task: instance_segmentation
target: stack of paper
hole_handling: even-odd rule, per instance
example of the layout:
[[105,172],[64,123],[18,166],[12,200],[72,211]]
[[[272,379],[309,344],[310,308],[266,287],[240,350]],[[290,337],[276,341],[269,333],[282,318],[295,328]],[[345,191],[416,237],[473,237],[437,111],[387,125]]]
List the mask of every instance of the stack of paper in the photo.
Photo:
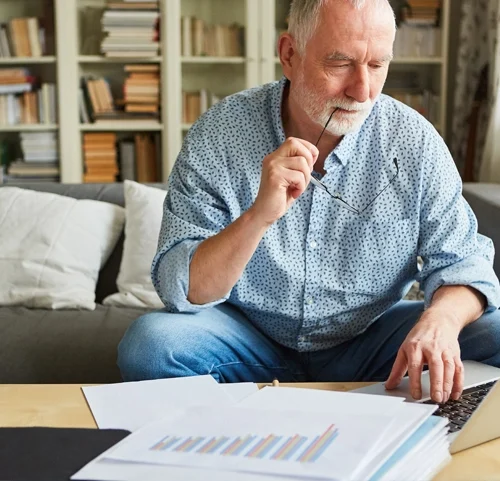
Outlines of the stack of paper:
[[437,406],[403,403],[402,398],[279,387],[269,387],[259,390],[251,383],[230,387],[218,384],[209,376],[83,388],[99,427],[128,428],[134,432],[74,475],[71,479],[104,480],[165,480],[187,481],[212,479],[232,481],[311,480],[343,480],[398,481],[402,479],[420,481],[430,479],[450,458],[448,450],[446,419],[432,416]]

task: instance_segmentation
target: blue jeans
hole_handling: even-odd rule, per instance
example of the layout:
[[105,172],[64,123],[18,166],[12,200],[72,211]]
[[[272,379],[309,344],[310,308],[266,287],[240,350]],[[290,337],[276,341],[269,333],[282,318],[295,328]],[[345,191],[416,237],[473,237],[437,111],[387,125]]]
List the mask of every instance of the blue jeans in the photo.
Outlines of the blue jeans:
[[[239,310],[226,303],[195,314],[175,314],[158,311],[143,315],[130,326],[118,348],[118,363],[123,379],[127,381],[211,374],[219,382],[270,382],[276,378],[282,382],[307,381],[382,381],[387,379],[399,348],[423,311],[423,302],[401,301],[390,309],[363,333],[351,340],[329,349],[318,351],[301,353],[278,344],[254,327]],[[478,361],[500,367],[500,309],[482,317],[462,330],[459,337],[462,359]]]

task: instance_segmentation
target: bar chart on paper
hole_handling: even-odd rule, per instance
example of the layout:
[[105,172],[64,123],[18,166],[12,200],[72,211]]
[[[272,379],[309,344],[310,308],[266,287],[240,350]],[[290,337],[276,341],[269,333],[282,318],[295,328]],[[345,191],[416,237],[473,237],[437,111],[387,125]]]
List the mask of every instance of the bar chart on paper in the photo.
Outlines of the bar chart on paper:
[[158,422],[151,423],[133,434],[127,441],[113,449],[108,458],[120,461],[150,463],[168,466],[183,466],[190,469],[211,469],[292,476],[299,478],[354,479],[351,475],[359,468],[361,461],[379,440],[390,424],[384,414],[378,417],[363,416],[357,413],[316,412],[255,408],[234,405],[221,408],[217,406],[191,406],[181,411],[173,412]]
[[150,447],[150,451],[159,451],[177,453],[194,453],[202,455],[207,455],[229,457],[238,457],[250,459],[257,459],[306,463],[313,463],[320,459],[322,454],[326,451],[338,436],[338,429],[332,424],[324,432],[313,437],[296,434],[292,436],[283,436],[272,434],[265,436],[259,436],[250,434],[238,437],[220,436],[216,437],[196,436],[191,437],[167,436]]

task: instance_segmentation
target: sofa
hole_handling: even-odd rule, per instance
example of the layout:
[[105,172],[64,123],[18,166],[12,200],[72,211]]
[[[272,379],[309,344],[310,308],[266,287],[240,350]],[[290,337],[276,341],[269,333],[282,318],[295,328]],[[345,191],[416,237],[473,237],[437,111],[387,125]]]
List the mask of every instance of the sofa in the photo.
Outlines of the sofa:
[[[100,272],[95,292],[98,305],[94,311],[80,310],[46,310],[21,307],[0,307],[0,383],[107,383],[120,381],[120,374],[116,364],[116,348],[125,331],[131,322],[147,310],[137,308],[109,307],[100,304],[106,296],[117,291],[116,280],[122,256],[123,233],[114,250]],[[480,231],[493,239],[496,245],[500,247],[500,185],[465,184],[464,195],[474,210],[478,218]],[[27,184],[19,187],[59,194],[79,199],[92,199],[124,206],[123,184],[67,184]],[[496,274],[500,276],[500,254],[495,261]],[[152,184],[165,190],[166,185]]]
[[[124,237],[123,233],[106,263],[100,271],[95,293],[97,305],[95,311],[83,310],[53,310],[31,309],[24,307],[0,307],[0,383],[102,383],[117,382],[121,380],[119,370],[116,364],[116,348],[127,327],[146,310],[137,308],[110,307],[100,304],[105,297],[117,291],[116,281],[121,261]],[[15,186],[68,196],[79,199],[92,199],[124,206],[124,195],[123,184],[77,184],[41,183]],[[166,189],[166,184],[150,184],[155,187]]]

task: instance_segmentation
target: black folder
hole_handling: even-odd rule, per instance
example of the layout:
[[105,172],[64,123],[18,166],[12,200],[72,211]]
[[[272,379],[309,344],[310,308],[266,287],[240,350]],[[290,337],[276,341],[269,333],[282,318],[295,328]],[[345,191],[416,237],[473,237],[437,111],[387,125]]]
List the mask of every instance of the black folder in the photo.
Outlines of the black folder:
[[130,432],[125,430],[109,429],[59,428],[31,427],[18,428],[0,428],[0,481],[68,481],[70,477],[92,460],[127,436]]

